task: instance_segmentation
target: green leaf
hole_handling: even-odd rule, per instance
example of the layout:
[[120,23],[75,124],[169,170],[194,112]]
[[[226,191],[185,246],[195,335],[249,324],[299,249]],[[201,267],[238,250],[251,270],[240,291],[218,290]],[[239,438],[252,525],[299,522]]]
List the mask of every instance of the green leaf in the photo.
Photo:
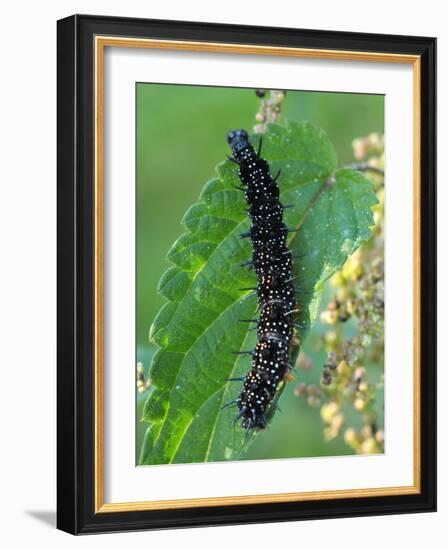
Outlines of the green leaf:
[[[217,167],[217,176],[206,184],[197,203],[186,212],[182,222],[188,231],[177,240],[168,253],[168,258],[176,265],[167,270],[160,280],[159,291],[170,301],[161,308],[150,330],[150,338],[161,348],[153,357],[150,374],[154,388],[144,407],[143,420],[150,423],[140,455],[140,464],[185,463],[236,459],[248,445],[241,426],[234,425],[235,411],[221,406],[237,397],[241,384],[225,380],[245,374],[249,367],[249,358],[234,355],[233,351],[253,349],[257,334],[237,320],[256,316],[256,298],[239,288],[255,286],[255,274],[239,264],[251,257],[251,243],[239,237],[249,226],[244,195],[232,186],[239,185],[237,167],[227,160]],[[272,174],[280,170],[281,203],[295,206],[284,211],[286,224],[300,229],[289,237],[289,246],[296,252],[295,269],[300,307],[298,322],[304,326],[297,335],[301,341],[308,330],[322,285],[370,235],[373,218],[371,207],[376,203],[376,197],[369,181],[361,174],[348,169],[336,170],[336,154],[324,132],[307,123],[290,123],[286,127],[271,125],[263,139],[262,155],[270,162]]]

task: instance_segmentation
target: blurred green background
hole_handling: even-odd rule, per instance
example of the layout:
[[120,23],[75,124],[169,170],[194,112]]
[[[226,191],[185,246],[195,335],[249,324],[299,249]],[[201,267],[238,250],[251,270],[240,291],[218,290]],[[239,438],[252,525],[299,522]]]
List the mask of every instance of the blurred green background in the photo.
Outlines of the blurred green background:
[[[172,244],[184,231],[180,221],[187,208],[196,201],[203,186],[214,175],[214,168],[229,152],[225,136],[230,129],[241,128],[252,130],[260,101],[253,89],[222,88],[138,83],[136,96],[137,138],[136,166],[137,176],[136,270],[137,274],[136,317],[136,361],[143,363],[146,374],[156,347],[148,342],[149,328],[164,299],[157,294],[156,288],[161,275],[170,264],[166,259],[166,254]],[[374,132],[384,133],[384,97],[377,95],[288,91],[282,112],[282,119],[306,120],[324,129],[329,136],[337,152],[340,165],[353,162],[351,143],[353,139]],[[294,384],[288,384],[281,400],[281,413],[276,414],[271,426],[257,437],[245,458],[252,459],[352,454],[351,449],[339,438],[330,442],[324,441],[319,410],[308,407],[305,400],[296,398],[293,393]],[[326,356],[320,345],[323,326],[317,321],[303,349],[319,367],[323,364]],[[137,431],[136,452],[138,456],[144,433],[148,425],[140,421],[142,407],[148,392],[137,394]],[[319,384],[321,367],[300,372],[300,382]],[[378,381],[383,369],[378,365],[369,365],[369,374],[372,382]],[[347,335],[353,333],[354,326],[347,322]],[[379,400],[377,405],[381,420],[383,405]]]

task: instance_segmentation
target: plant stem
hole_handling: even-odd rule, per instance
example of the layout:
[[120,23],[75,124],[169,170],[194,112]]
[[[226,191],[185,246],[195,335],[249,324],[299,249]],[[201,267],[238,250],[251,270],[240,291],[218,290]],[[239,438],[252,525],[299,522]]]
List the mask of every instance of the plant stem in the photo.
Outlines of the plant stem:
[[384,176],[384,170],[381,169],[377,167],[371,165],[367,162],[362,162],[358,163],[354,163],[346,166],[346,168],[351,168],[351,169],[363,172],[366,171],[370,171],[379,175]]

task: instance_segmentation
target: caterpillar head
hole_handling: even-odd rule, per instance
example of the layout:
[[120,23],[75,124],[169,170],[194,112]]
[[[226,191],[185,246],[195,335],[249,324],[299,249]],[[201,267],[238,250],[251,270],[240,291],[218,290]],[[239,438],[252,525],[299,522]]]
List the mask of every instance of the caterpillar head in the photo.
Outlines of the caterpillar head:
[[231,131],[227,134],[227,140],[232,150],[236,152],[240,150],[248,145],[248,138],[249,140],[248,134],[244,129],[235,130]]

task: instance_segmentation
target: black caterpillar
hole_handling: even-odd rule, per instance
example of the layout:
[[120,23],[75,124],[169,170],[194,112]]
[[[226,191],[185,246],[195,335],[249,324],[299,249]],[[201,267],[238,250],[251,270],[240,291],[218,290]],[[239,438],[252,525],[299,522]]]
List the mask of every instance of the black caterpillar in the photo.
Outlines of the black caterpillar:
[[276,395],[278,384],[287,377],[290,368],[289,361],[289,347],[293,337],[294,325],[293,315],[296,310],[295,291],[292,282],[292,252],[288,249],[286,240],[289,231],[283,221],[284,206],[280,202],[277,182],[280,172],[274,178],[270,173],[268,162],[260,157],[260,147],[257,153],[250,142],[247,132],[243,129],[229,132],[227,138],[232,151],[232,156],[227,158],[238,164],[240,178],[249,208],[248,211],[251,222],[251,229],[241,237],[251,239],[253,250],[252,260],[247,263],[252,265],[257,275],[257,289],[259,319],[249,320],[257,323],[257,343],[253,352],[236,352],[250,354],[252,358],[251,369],[243,379],[243,388],[237,399],[230,403],[236,403],[242,427],[248,430],[265,428],[267,424],[266,412]]

